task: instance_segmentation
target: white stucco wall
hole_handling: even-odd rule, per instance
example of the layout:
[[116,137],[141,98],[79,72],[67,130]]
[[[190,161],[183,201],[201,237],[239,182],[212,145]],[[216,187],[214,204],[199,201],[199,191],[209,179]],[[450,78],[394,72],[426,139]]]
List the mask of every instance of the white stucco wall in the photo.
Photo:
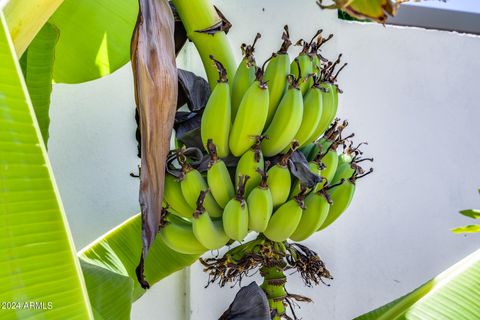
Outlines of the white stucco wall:
[[[460,209],[479,206],[480,201],[476,190],[480,183],[478,138],[480,134],[478,120],[480,116],[479,64],[480,37],[437,31],[354,23],[337,20],[335,12],[321,12],[311,0],[294,1],[280,0],[252,1],[214,0],[234,25],[229,35],[235,48],[245,41],[250,42],[257,31],[263,33],[257,49],[257,61],[262,61],[279,46],[282,26],[289,23],[293,39],[312,36],[317,28],[324,28],[327,33],[335,33],[335,37],[324,49],[325,55],[331,58],[340,51],[349,65],[340,77],[340,84],[345,93],[341,96],[339,116],[348,119],[359,141],[368,140],[367,153],[375,157],[375,174],[361,182],[350,210],[329,229],[309,239],[306,243],[320,254],[335,278],[330,285],[304,289],[299,278],[292,276],[288,284],[289,291],[313,297],[314,303],[303,305],[298,314],[305,319],[349,319],[406,293],[479,247],[480,235],[454,235],[448,229],[471,222],[456,213]],[[49,153],[77,246],[80,248],[137,211],[137,180],[128,176],[137,167],[132,79],[129,65],[112,75],[82,85],[56,85],[52,99]],[[207,278],[197,263],[188,271],[177,273],[156,286],[139,302],[134,304],[132,319],[216,319],[228,305],[238,289],[212,287],[203,289]],[[179,60],[179,64],[202,70],[191,44]]]

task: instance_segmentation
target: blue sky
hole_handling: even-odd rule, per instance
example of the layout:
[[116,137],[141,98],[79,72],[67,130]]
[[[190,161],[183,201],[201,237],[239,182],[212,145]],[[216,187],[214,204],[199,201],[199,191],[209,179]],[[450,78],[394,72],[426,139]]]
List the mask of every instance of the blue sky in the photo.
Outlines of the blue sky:
[[464,11],[469,12],[480,13],[480,1],[476,0],[449,0],[445,2],[434,0],[429,0],[431,1],[413,2],[409,3],[408,5],[422,6],[440,8],[450,10]]

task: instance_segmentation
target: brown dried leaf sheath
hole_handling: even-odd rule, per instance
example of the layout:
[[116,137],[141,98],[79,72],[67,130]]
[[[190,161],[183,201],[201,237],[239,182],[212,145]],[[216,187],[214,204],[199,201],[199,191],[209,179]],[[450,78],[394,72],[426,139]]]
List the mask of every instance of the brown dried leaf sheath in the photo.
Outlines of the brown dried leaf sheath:
[[134,78],[136,104],[139,112],[141,137],[141,169],[139,198],[142,215],[142,238],[143,242],[142,259],[137,270],[137,274],[142,287],[148,287],[148,283],[143,279],[143,261],[157,234],[162,214],[162,202],[164,187],[164,176],[166,160],[169,149],[169,144],[176,111],[178,85],[175,58],[174,27],[174,18],[167,0],[139,0],[139,12],[131,43],[131,59]]

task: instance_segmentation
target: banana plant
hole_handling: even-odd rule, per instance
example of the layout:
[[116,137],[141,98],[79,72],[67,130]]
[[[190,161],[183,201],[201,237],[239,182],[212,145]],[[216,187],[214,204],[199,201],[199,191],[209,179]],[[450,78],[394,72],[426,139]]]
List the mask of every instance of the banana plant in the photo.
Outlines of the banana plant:
[[[128,319],[132,302],[141,297],[145,291],[136,280],[135,267],[140,259],[142,244],[140,216],[136,215],[99,239],[76,255],[61,202],[48,161],[46,150],[49,123],[48,114],[50,96],[57,63],[62,52],[62,41],[73,27],[61,24],[71,18],[68,14],[62,15],[63,6],[55,12],[60,16],[50,18],[56,23],[45,23],[39,31],[35,29],[39,21],[33,21],[29,36],[37,32],[27,49],[23,49],[25,36],[17,37],[17,44],[11,37],[16,21],[25,21],[19,13],[26,3],[22,1],[11,1],[6,9],[10,30],[7,27],[7,20],[1,12],[0,71],[0,121],[1,125],[0,136],[0,183],[2,187],[0,212],[1,222],[0,250],[7,254],[2,254],[0,278],[2,283],[0,299],[10,304],[5,306],[8,311],[2,313],[2,319],[33,317],[37,318]],[[193,263],[199,256],[177,254],[158,240],[151,245],[149,257],[145,262],[145,274],[152,285],[166,276]],[[93,78],[113,71],[118,65],[93,72]],[[83,81],[92,75],[76,74],[69,65],[75,81]],[[92,6],[92,2],[79,11],[85,16]],[[72,2],[65,2],[64,5],[72,5],[74,13],[81,9]],[[109,61],[110,57],[100,56],[95,62]],[[94,24],[90,31],[99,34],[98,26]],[[17,53],[23,53],[19,64]],[[98,16],[105,20],[100,9]],[[90,46],[92,52],[96,47]],[[17,30],[20,34],[25,30]],[[133,11],[137,10],[133,4]]]
[[[131,303],[141,297],[145,291],[136,280],[135,268],[140,258],[142,244],[140,214],[131,218],[76,254],[59,194],[57,190],[46,152],[46,142],[48,138],[48,108],[52,82],[79,83],[109,74],[129,61],[130,35],[133,29],[138,10],[137,1],[127,0],[108,1],[40,0],[33,7],[28,0],[0,1],[0,10],[6,3],[5,16],[0,13],[0,142],[0,185],[2,189],[0,196],[0,249],[4,254],[0,255],[0,299],[10,303],[10,308],[1,318],[29,317],[33,318],[128,319]],[[175,0],[180,16],[187,22],[184,26],[202,55],[202,45],[209,40],[216,41],[225,56],[230,57],[224,36],[212,37],[211,33],[217,30],[228,31],[228,21],[222,17],[217,25],[210,25],[216,17],[211,10],[191,10],[185,0]],[[151,245],[144,267],[145,276],[152,284],[194,262],[199,256],[179,254],[171,250],[158,238]],[[192,31],[199,29],[200,22],[204,23],[203,38]],[[198,12],[202,12],[202,20],[195,19]],[[225,64],[231,69],[235,66],[230,61]],[[43,308],[30,308],[31,303]],[[207,69],[207,75],[216,73]]]
[[[73,318],[92,319],[93,315],[84,281],[71,237],[62,204],[57,189],[41,134],[27,90],[7,27],[4,15],[0,14],[0,148],[0,183],[1,187],[0,200],[0,252],[0,277],[1,281],[0,300],[11,304],[2,309],[2,317],[7,319],[40,317],[46,307],[49,318]],[[45,303],[44,308],[29,308],[30,303]]]

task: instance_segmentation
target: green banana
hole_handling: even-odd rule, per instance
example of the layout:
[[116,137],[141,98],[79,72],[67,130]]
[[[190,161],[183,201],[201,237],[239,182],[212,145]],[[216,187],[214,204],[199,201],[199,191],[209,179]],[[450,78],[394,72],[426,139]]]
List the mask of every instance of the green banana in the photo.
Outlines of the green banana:
[[314,150],[316,146],[314,142],[307,144],[299,149],[300,152],[304,155],[306,159],[310,161],[309,157],[310,153]]
[[306,197],[305,202],[305,210],[303,211],[301,219],[294,233],[290,237],[291,240],[296,241],[302,241],[308,238],[316,231],[321,227],[328,215],[331,203],[331,201],[325,189],[318,192],[312,192]]
[[338,145],[342,144],[346,138],[348,139],[354,136],[354,133],[343,139],[341,138],[341,134],[348,125],[348,121],[344,120],[342,124],[339,124],[340,119],[336,118],[325,132],[323,136],[315,142],[313,144],[313,148],[310,149],[309,154],[305,157],[310,161],[317,158],[323,153],[330,148],[330,147],[336,140]]
[[207,144],[208,149],[210,154],[210,158],[209,167],[207,173],[207,179],[208,185],[213,196],[215,200],[221,208],[224,208],[228,201],[235,196],[235,189],[228,170],[223,160],[219,159],[216,152],[216,147],[210,139]]
[[314,84],[307,92],[303,100],[303,115],[301,124],[298,130],[293,139],[298,141],[300,147],[304,146],[304,145],[313,141],[312,137],[316,128],[317,128],[321,118],[323,110],[322,90],[319,83],[317,81],[318,78],[315,78]]
[[320,85],[325,92],[322,96],[323,111],[322,116],[318,125],[310,139],[316,139],[322,135],[329,126],[335,117],[337,112],[338,106],[338,94],[339,90],[337,85],[335,83],[339,73],[347,66],[347,62],[333,75],[336,66],[340,63],[342,55],[340,54],[336,61],[333,63],[330,62],[327,67],[321,70],[321,76],[320,76],[323,81]]
[[[337,147],[345,141],[340,137],[340,135],[344,128],[348,125],[348,121],[344,121],[342,125],[337,126],[339,120],[336,120],[332,125],[326,132],[324,136],[316,144],[316,148],[317,152],[314,160],[316,162],[322,163],[323,167],[321,174],[323,181],[318,184],[314,189],[314,192],[320,191],[322,189],[329,183],[331,183],[336,173],[338,166],[338,162],[339,158],[337,154]],[[348,136],[347,139],[353,136],[353,135]]]
[[319,155],[319,161],[321,161],[324,166],[323,171],[322,169],[321,176],[325,179],[315,187],[314,192],[321,190],[326,184],[332,181],[337,169],[338,163],[338,156],[336,150],[336,145],[331,147],[330,146],[324,154]]
[[295,150],[297,145],[294,143],[289,151],[280,158],[279,162],[267,170],[267,183],[271,191],[272,197],[273,207],[276,208],[287,201],[291,190],[292,180],[290,172],[288,166],[288,160]]
[[290,84],[276,111],[272,121],[264,133],[267,138],[262,145],[262,150],[265,156],[270,157],[278,154],[287,147],[292,142],[302,123],[303,111],[303,97],[298,86],[298,80],[293,75],[289,75],[288,80]]
[[236,114],[243,96],[253,82],[255,81],[256,77],[255,75],[256,67],[255,59],[253,54],[257,40],[262,36],[258,32],[252,45],[242,44],[241,49],[243,54],[243,58],[238,67],[234,76],[231,88],[232,106],[232,120],[235,119]]
[[272,55],[266,68],[264,78],[269,87],[269,105],[266,126],[268,126],[273,118],[278,105],[287,88],[287,77],[290,72],[290,58],[287,51],[291,44],[289,36],[288,26],[285,26],[282,36],[283,43],[278,51]]
[[173,213],[186,218],[191,218],[192,212],[192,208],[188,204],[185,199],[183,195],[181,187],[181,183],[175,177],[170,174],[165,174],[164,200]]
[[309,139],[311,140],[315,140],[321,136],[330,125],[336,115],[338,107],[338,94],[337,87],[333,84],[325,82],[321,82],[320,87],[325,91],[322,94],[322,101],[323,111],[319,122]]
[[249,195],[247,199],[248,210],[249,216],[249,229],[260,233],[265,231],[271,216],[273,209],[272,195],[267,182],[267,176],[264,170],[257,170],[261,177],[261,181],[260,185],[253,189]]
[[297,43],[296,45],[302,45],[303,48],[299,55],[292,62],[290,66],[290,71],[296,78],[301,80],[303,75],[305,81],[300,81],[299,86],[301,92],[303,96],[311,86],[313,82],[309,75],[314,73],[312,57],[308,53],[310,48],[309,45],[305,40],[301,39]]
[[355,192],[356,186],[356,181],[361,178],[373,172],[373,167],[368,172],[361,175],[356,173],[351,177],[345,180],[341,180],[335,185],[330,186],[328,189],[333,189],[329,194],[332,204],[329,210],[328,215],[324,222],[319,229],[319,231],[324,229],[333,223],[348,208],[353,198]]
[[282,242],[286,240],[294,233],[297,228],[302,216],[302,212],[305,207],[303,201],[303,196],[297,196],[297,197],[287,202],[282,205],[275,211],[271,217],[267,227],[263,234],[269,239],[276,242]]
[[203,204],[206,195],[209,191],[201,191],[201,192],[197,201],[197,209],[193,213],[192,225],[193,227],[193,232],[198,241],[206,248],[212,250],[218,249],[224,246],[230,239],[225,233],[223,229],[223,225],[221,220],[213,221],[209,215],[205,210]]
[[159,233],[160,237],[164,242],[167,246],[173,250],[183,254],[202,254],[209,250],[205,247],[198,241],[193,232],[192,224],[181,221],[177,219],[172,219],[166,223],[166,225],[161,228]]
[[[179,159],[182,166],[182,176],[180,179],[180,184],[183,196],[190,207],[192,212],[195,210],[197,201],[198,195],[202,191],[206,191],[208,188],[207,184],[204,178],[201,173],[197,170],[193,168],[183,159]],[[222,216],[223,211],[221,207],[217,204],[212,195],[210,193],[206,195],[204,203],[206,209],[209,214],[213,217],[218,217]]]
[[256,74],[256,80],[253,82],[245,93],[241,101],[230,132],[229,142],[230,150],[234,156],[239,157],[253,145],[255,144],[255,137],[261,135],[264,128],[268,112],[269,98],[269,93],[267,85],[263,79],[263,70],[257,67]]
[[219,73],[219,78],[218,83],[213,90],[209,98],[203,113],[201,121],[201,137],[203,145],[207,150],[207,143],[210,138],[217,147],[218,155],[223,158],[228,156],[229,152],[229,143],[228,138],[231,125],[231,102],[230,91],[226,71],[222,64],[211,56],[210,57],[214,62]]
[[342,179],[346,179],[350,178],[353,174],[357,172],[357,168],[355,164],[351,162],[349,163],[343,163],[338,165],[334,178],[330,181],[333,183],[336,183]]
[[259,185],[261,181],[261,177],[257,173],[258,169],[264,170],[264,158],[260,146],[264,137],[257,137],[257,143],[251,148],[242,155],[239,160],[237,164],[235,176],[237,190],[241,181],[240,176],[248,176],[250,177],[246,183],[245,190],[245,196],[248,196],[253,189],[254,188]]
[[345,152],[338,157],[339,164],[334,177],[332,180],[332,183],[335,183],[342,179],[348,179],[354,175],[363,174],[364,172],[362,168],[358,164],[363,161],[373,161],[373,158],[359,158],[359,152],[355,150],[353,153],[353,155]]
[[324,222],[320,227],[319,230],[323,230],[335,221],[348,207],[352,201],[356,186],[353,179],[348,179],[343,183],[332,190],[329,195],[332,201],[332,205],[330,206],[329,211],[327,217]]
[[224,230],[227,236],[232,239],[239,241],[241,241],[245,238],[248,233],[249,217],[248,206],[244,198],[245,190],[245,185],[249,178],[248,176],[240,176],[236,196],[229,201],[225,207],[223,217],[222,216]]
[[360,152],[358,148],[361,144],[356,148],[352,148],[351,145],[345,149],[342,153],[338,155],[338,164],[335,173],[334,177],[330,180],[333,185],[342,179],[347,179],[351,178],[354,174],[359,173],[357,174],[363,173],[362,168],[358,166],[356,160]]

